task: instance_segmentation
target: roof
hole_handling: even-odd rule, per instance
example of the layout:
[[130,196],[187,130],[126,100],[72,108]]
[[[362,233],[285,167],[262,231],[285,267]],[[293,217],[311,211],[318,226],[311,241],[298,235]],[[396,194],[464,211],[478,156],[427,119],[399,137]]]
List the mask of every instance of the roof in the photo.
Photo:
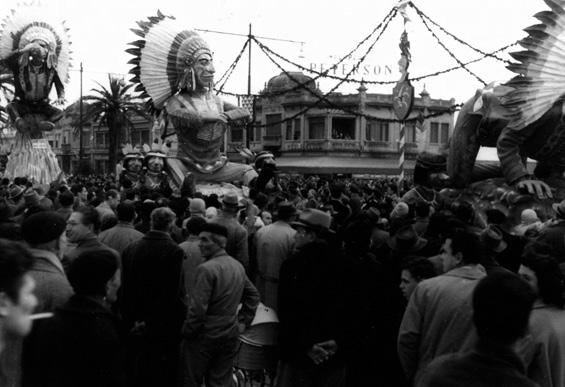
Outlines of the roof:
[[[348,157],[316,156],[312,157],[305,156],[286,157],[278,157],[276,161],[278,169],[285,172],[307,173],[330,174],[338,173],[353,174],[399,174],[398,163],[398,159],[384,159],[370,158]],[[414,168],[414,160],[406,160],[404,164],[406,170],[411,170]]]

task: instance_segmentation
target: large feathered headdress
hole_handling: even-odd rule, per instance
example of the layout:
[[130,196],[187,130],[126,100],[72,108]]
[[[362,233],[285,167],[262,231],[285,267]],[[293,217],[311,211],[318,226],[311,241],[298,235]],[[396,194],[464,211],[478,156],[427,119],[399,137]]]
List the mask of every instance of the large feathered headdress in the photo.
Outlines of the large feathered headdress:
[[202,53],[212,53],[205,41],[195,32],[182,27],[173,17],[164,15],[159,10],[156,17],[149,17],[147,21],[141,21],[137,22],[140,29],[131,29],[134,33],[143,39],[130,43],[132,47],[125,51],[135,56],[127,63],[135,65],[129,72],[134,75],[131,81],[137,84],[135,91],[140,91],[143,98],[149,98],[150,107],[156,110],[161,110],[167,99],[178,91],[186,87],[188,71],[196,58]]
[[2,21],[0,36],[0,59],[4,59],[17,50],[23,48],[31,42],[38,39],[43,41],[49,45],[50,55],[56,59],[49,65],[54,65],[60,78],[63,83],[67,83],[69,79],[70,55],[70,42],[68,31],[63,20],[59,19],[55,13],[41,5],[24,5],[13,11]]
[[513,88],[502,100],[504,106],[508,108],[510,121],[509,127],[515,130],[520,130],[538,119],[551,108],[554,103],[565,94],[565,0],[544,0],[551,9],[537,13],[534,17],[543,22],[524,29],[529,35],[518,43],[527,50],[511,53],[511,56],[519,63],[513,63],[506,67],[518,75],[505,84]]

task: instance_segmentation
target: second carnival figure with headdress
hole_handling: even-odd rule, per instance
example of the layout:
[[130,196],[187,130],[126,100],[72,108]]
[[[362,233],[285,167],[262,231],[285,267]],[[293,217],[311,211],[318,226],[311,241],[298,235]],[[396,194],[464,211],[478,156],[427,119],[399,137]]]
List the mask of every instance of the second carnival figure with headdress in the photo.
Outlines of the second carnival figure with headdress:
[[144,161],[144,169],[141,180],[141,191],[143,196],[151,195],[153,193],[157,193],[162,196],[167,197],[172,193],[168,176],[164,169],[167,158],[167,153],[168,151],[165,145],[157,142],[154,142],[151,147],[146,144],[143,146],[145,154]]
[[119,174],[119,187],[125,191],[132,191],[138,195],[142,187],[142,173],[144,158],[139,148],[134,147],[130,144],[126,144],[122,149],[124,156],[122,163],[122,170]]
[[27,176],[39,183],[49,183],[57,178],[60,171],[56,158],[42,132],[52,130],[55,122],[63,116],[62,111],[51,104],[49,100],[50,92],[54,85],[57,92],[57,104],[64,104],[64,83],[68,82],[70,47],[68,32],[63,21],[49,15],[54,13],[40,5],[22,6],[5,18],[0,35],[0,64],[8,68],[14,76],[15,97],[6,107],[13,125],[17,132],[15,145],[9,157],[6,169],[7,176]]
[[247,184],[258,175],[251,166],[228,162],[227,157],[219,152],[226,131],[230,125],[243,125],[249,120],[250,114],[246,109],[237,107],[221,100],[213,91],[214,69],[212,52],[207,43],[195,32],[182,27],[171,17],[162,15],[159,11],[157,16],[138,23],[140,30],[132,30],[143,39],[132,43],[134,47],[126,51],[135,57],[129,62],[136,66],[130,71],[134,76],[131,82],[138,83],[137,90],[142,92],[142,97],[148,98],[151,109],[157,113],[162,136],[174,131],[178,139],[178,146],[166,159],[168,170],[178,187],[187,181],[222,183],[238,181]]

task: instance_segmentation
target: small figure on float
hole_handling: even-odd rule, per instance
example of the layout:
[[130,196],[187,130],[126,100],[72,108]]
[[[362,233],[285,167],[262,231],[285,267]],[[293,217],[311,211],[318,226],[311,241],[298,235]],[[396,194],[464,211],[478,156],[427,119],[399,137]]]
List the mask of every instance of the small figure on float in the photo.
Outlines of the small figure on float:
[[170,185],[168,176],[164,169],[167,157],[166,150],[166,145],[154,142],[150,148],[147,144],[144,145],[145,157],[145,167],[142,178],[142,194],[147,195],[153,193],[158,193],[162,196],[167,197],[171,195],[172,191]]
[[42,132],[52,130],[55,122],[62,117],[62,111],[50,104],[49,93],[54,85],[58,98],[56,103],[62,105],[64,101],[64,83],[68,82],[70,46],[67,30],[63,21],[54,19],[52,11],[41,6],[34,5],[20,7],[5,18],[0,36],[0,62],[12,72],[14,77],[15,97],[6,107],[13,125],[17,131],[16,143],[8,162],[6,172],[10,176],[27,176],[40,183],[49,183],[57,178],[60,172],[56,158]]
[[446,173],[447,165],[447,161],[445,156],[440,154],[435,154],[427,152],[420,152],[417,157],[413,174],[414,187],[404,194],[401,201],[413,206],[422,202],[434,209],[439,208],[442,201],[438,192],[449,185],[449,178]]
[[130,144],[126,144],[122,149],[124,156],[122,163],[122,170],[119,174],[119,187],[125,191],[132,191],[136,193],[139,193],[142,186],[142,172],[144,157],[138,147],[134,147]]
[[[563,70],[565,63],[565,8],[563,2],[544,0],[551,9],[534,15],[541,23],[524,29],[529,35],[518,43],[526,50],[510,54],[517,62],[509,64],[507,68],[518,75],[504,84],[492,83],[477,92],[463,107],[458,117],[450,143],[448,171],[456,187],[464,187],[473,181],[502,176],[508,184],[520,190],[525,190],[540,197],[552,197],[552,188],[565,189],[565,126],[564,122],[565,100],[565,74]],[[501,166],[483,165],[475,163],[480,146],[496,147]],[[527,158],[535,159],[538,163],[533,175],[528,171],[526,163]]]
[[237,148],[241,156],[254,164],[255,170],[258,175],[258,177],[251,182],[251,188],[253,188],[259,192],[270,193],[281,190],[278,181],[277,168],[274,154],[269,151],[262,151],[256,154],[248,148]]
[[136,90],[142,92],[142,97],[148,98],[150,107],[158,114],[162,136],[166,136],[171,130],[175,132],[179,144],[166,160],[168,169],[177,187],[182,185],[186,177],[190,181],[219,183],[228,182],[241,182],[246,185],[257,175],[251,166],[230,162],[220,152],[225,133],[229,126],[245,124],[251,116],[247,110],[223,101],[213,92],[214,68],[212,52],[207,43],[195,32],[182,27],[172,17],[166,16],[158,12],[157,16],[138,22],[140,30],[132,30],[143,39],[130,44],[135,47],[125,50],[135,57],[128,62],[136,66],[129,72],[135,76],[130,80],[138,84]]

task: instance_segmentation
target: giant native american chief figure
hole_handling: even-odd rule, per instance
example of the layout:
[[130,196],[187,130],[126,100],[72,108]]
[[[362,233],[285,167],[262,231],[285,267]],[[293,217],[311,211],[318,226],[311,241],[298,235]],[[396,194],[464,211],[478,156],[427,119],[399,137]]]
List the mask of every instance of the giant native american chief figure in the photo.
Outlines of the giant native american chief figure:
[[183,28],[173,18],[159,14],[155,17],[151,17],[146,21],[137,22],[140,28],[132,31],[143,39],[131,43],[134,47],[126,51],[135,57],[129,62],[136,66],[130,71],[134,76],[131,81],[138,84],[136,90],[143,92],[143,96],[149,99],[149,105],[158,115],[162,135],[174,131],[178,139],[176,154],[172,150],[167,159],[167,169],[178,186],[188,177],[199,182],[225,182],[240,181],[246,184],[257,174],[250,166],[229,162],[220,152],[221,143],[228,126],[246,123],[250,116],[248,111],[225,102],[213,93],[214,66],[211,50],[208,45],[196,32]]
[[[524,29],[529,35],[518,43],[526,50],[510,54],[517,62],[510,64],[507,68],[518,75],[503,85],[492,84],[481,90],[465,104],[460,113],[451,139],[448,172],[456,185],[461,187],[471,182],[502,174],[507,183],[541,196],[551,196],[551,187],[565,188],[565,121],[565,0],[544,0],[551,9],[534,15],[541,23]],[[501,167],[475,165],[475,160],[480,146],[496,146]],[[528,171],[525,162],[527,157],[537,160],[538,164],[532,176]]]
[[6,107],[13,125],[17,131],[16,144],[10,155],[5,173],[10,176],[27,176],[41,183],[48,183],[54,180],[61,171],[48,143],[43,137],[43,131],[52,130],[56,121],[62,117],[62,111],[50,104],[49,97],[51,89],[55,86],[58,98],[57,103],[62,104],[64,100],[64,83],[68,81],[70,45],[66,28],[63,21],[51,16],[53,12],[39,5],[23,6],[13,11],[4,19],[0,36],[0,62],[14,74],[15,97]]

